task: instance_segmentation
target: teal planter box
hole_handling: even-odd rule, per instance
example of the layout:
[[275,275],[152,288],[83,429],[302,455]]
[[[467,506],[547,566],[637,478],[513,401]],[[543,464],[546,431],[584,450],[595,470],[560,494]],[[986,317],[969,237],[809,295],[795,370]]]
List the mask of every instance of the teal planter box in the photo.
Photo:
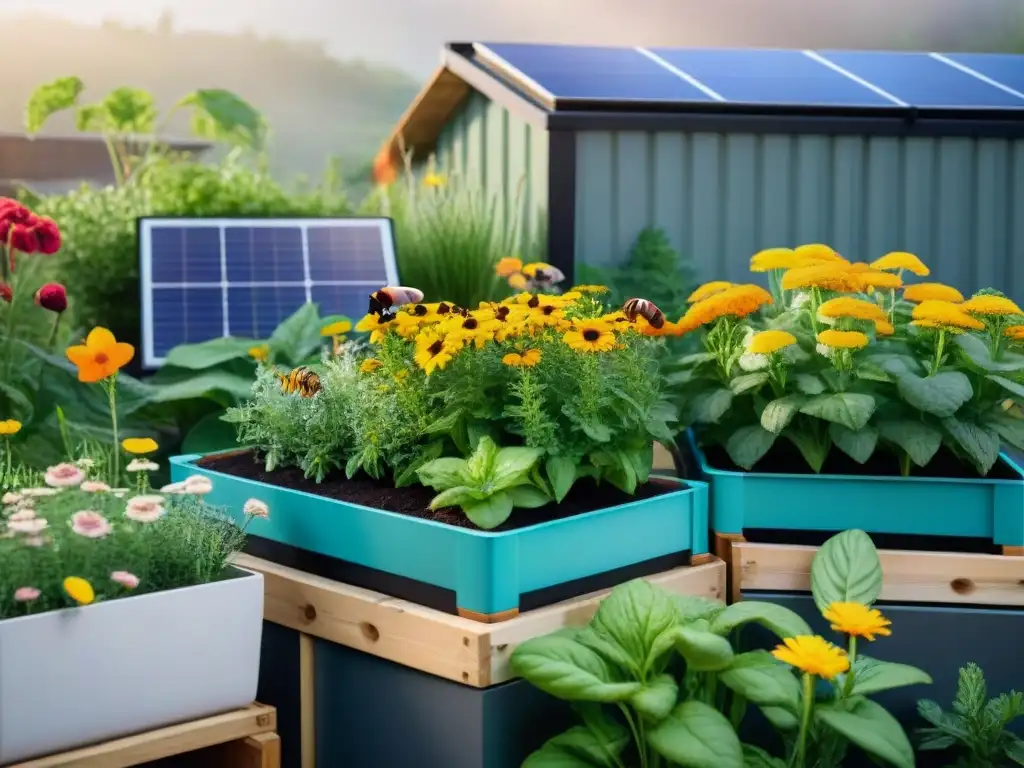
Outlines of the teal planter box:
[[876,476],[801,473],[765,473],[722,470],[710,465],[691,433],[687,436],[700,468],[701,477],[710,483],[710,513],[712,530],[718,534],[741,534],[750,530],[837,532],[855,528],[881,536],[910,537],[937,537],[982,540],[1004,547],[1024,547],[1024,470],[1005,452],[991,474],[1000,474],[1013,479]]
[[196,474],[208,477],[214,485],[206,500],[240,521],[245,500],[256,497],[270,506],[270,519],[253,519],[249,525],[251,554],[333,579],[483,621],[509,619],[519,611],[548,604],[683,565],[708,552],[707,484],[653,476],[651,481],[673,487],[671,492],[610,508],[502,532],[467,529],[371,508],[210,470],[198,465],[199,455],[188,455],[171,458],[171,480],[179,481]]

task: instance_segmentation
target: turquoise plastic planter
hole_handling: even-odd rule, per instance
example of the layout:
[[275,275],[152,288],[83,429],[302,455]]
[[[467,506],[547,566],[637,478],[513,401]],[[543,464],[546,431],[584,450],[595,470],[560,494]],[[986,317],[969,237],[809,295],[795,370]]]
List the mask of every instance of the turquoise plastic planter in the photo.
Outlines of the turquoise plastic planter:
[[466,529],[371,508],[212,471],[197,465],[198,454],[171,458],[171,480],[178,481],[195,474],[207,476],[214,485],[206,500],[240,520],[245,500],[256,497],[270,506],[270,519],[254,519],[247,530],[252,534],[278,543],[453,591],[458,612],[491,616],[519,609],[520,595],[689,550],[692,556],[708,552],[707,484],[661,477],[656,480],[677,486],[678,490],[611,508],[513,530],[495,533]]
[[1024,471],[1005,453],[1000,458],[1020,479],[978,479],[762,473],[720,470],[709,465],[691,432],[689,442],[700,464],[702,477],[709,482],[711,528],[717,533],[741,534],[746,529],[837,531],[858,528],[869,533],[955,537],[987,539],[1001,546],[1024,546]]

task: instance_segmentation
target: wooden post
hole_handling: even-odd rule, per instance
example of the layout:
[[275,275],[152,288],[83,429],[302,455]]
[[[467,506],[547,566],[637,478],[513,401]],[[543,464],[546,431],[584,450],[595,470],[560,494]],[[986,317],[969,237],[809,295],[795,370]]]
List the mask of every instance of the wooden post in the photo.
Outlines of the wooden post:
[[300,712],[301,768],[316,768],[315,695],[315,639],[308,634],[300,633],[299,638]]

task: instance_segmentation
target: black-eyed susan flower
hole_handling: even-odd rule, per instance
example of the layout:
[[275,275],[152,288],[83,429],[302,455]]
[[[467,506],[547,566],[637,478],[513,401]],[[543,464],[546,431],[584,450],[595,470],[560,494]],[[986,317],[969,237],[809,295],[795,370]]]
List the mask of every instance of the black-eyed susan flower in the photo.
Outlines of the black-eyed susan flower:
[[700,286],[691,293],[687,299],[687,303],[696,303],[712,296],[734,286],[734,283],[727,281],[711,281]]
[[63,588],[66,594],[79,605],[87,605],[93,602],[95,598],[95,593],[91,584],[86,579],[79,577],[74,576],[63,579]]
[[563,336],[563,342],[573,350],[583,352],[605,352],[614,349],[617,345],[617,340],[609,325],[601,320],[581,320],[573,323],[572,327]]
[[877,609],[855,602],[836,602],[829,605],[823,613],[823,617],[829,622],[832,630],[851,636],[864,638],[872,642],[876,636],[891,636],[891,622]]
[[426,329],[416,337],[414,359],[417,366],[423,370],[428,376],[436,370],[443,369],[453,358],[458,349],[446,336],[436,330]]
[[367,374],[375,371],[381,368],[383,364],[380,360],[373,358],[367,358],[361,362],[359,369],[361,373]]
[[985,326],[983,322],[970,315],[962,309],[963,305],[945,301],[931,300],[925,300],[916,306],[912,313],[912,324],[921,327],[944,330],[954,333],[961,333],[967,330],[983,330]]
[[542,358],[542,352],[538,349],[527,349],[519,353],[509,353],[503,356],[501,361],[504,365],[512,367],[532,367],[538,364]]
[[960,303],[964,301],[964,297],[960,291],[945,284],[931,282],[933,283],[920,283],[908,286],[904,290],[902,296],[904,300],[914,303],[920,303],[926,301],[942,301],[952,303]]
[[378,344],[382,342],[393,320],[391,316],[369,313],[359,320],[355,327],[355,331],[363,333],[370,333],[369,341],[373,344]]
[[759,273],[777,270],[790,269],[800,264],[800,258],[792,248],[769,248],[761,251],[751,257],[749,268],[751,272]]
[[800,670],[807,674],[829,680],[849,670],[850,664],[846,651],[819,636],[804,635],[787,638],[771,652],[775,658]]
[[983,294],[979,294],[961,304],[958,308],[973,315],[992,316],[1017,316],[1024,315],[1024,311],[1013,301],[1003,296]]
[[864,333],[856,331],[847,331],[828,329],[817,334],[816,338],[819,343],[831,349],[847,349],[851,350],[860,349],[867,346],[870,341],[869,337]]
[[930,275],[930,269],[915,255],[909,252],[895,251],[886,254],[869,265],[873,269],[883,271],[907,271],[917,276],[923,277]]
[[752,336],[747,347],[747,353],[755,355],[770,355],[796,343],[796,337],[790,333],[780,330],[765,330]]

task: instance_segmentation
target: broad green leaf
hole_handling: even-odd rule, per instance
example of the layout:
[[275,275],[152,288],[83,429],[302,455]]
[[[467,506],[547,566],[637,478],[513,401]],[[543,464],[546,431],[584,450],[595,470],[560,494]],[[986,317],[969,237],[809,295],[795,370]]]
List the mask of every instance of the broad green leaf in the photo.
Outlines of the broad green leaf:
[[797,374],[793,379],[793,383],[800,392],[806,395],[813,396],[821,394],[825,391],[825,386],[821,379],[812,374]]
[[1018,738],[1014,737],[1009,744],[1004,749],[1004,754],[1017,765],[1024,765],[1024,741]]
[[677,615],[673,601],[666,591],[642,579],[635,579],[615,588],[601,603],[590,624],[594,630],[614,640],[628,655],[641,676],[651,668],[657,659],[657,655],[667,650],[669,646],[656,642],[663,633],[675,626]]
[[871,755],[899,768],[915,768],[915,757],[913,749],[900,723],[880,705],[868,699],[859,698],[850,703],[820,703],[814,707],[814,715],[820,723],[835,731]]
[[427,462],[417,469],[416,472],[422,484],[439,491],[454,487],[472,485],[472,479],[468,472],[466,460],[450,457],[444,457]]
[[705,352],[701,353],[695,353],[686,355],[680,358],[676,363],[680,366],[695,365],[709,362],[715,360],[715,355]]
[[892,377],[899,377],[906,374],[916,374],[922,371],[920,363],[912,356],[908,354],[892,353],[882,353],[878,354],[871,354],[865,357],[864,361],[876,365]]
[[820,472],[831,448],[830,438],[820,439],[809,430],[792,428],[786,432],[785,437],[797,447],[804,459],[814,472]]
[[633,739],[627,729],[613,721],[607,720],[607,727],[598,732],[585,725],[578,725],[550,739],[538,750],[530,755],[522,764],[522,768],[616,768],[619,764],[616,760]]
[[738,466],[749,471],[770,450],[775,440],[775,435],[758,425],[740,427],[728,438],[725,447],[730,459]]
[[626,701],[643,687],[639,681],[622,681],[604,659],[590,649],[571,638],[556,634],[530,639],[516,647],[510,659],[510,665],[514,672],[541,690],[562,700],[592,702],[613,702]]
[[757,388],[768,382],[769,376],[766,372],[755,372],[746,374],[733,378],[730,383],[730,388],[735,395],[739,395]]
[[765,717],[777,730],[782,731],[795,730],[799,724],[798,716],[790,711],[780,707],[766,706],[760,708]]
[[576,477],[576,464],[570,459],[564,456],[551,456],[546,461],[545,468],[556,502],[561,503],[571,489]]
[[466,470],[476,485],[482,486],[493,479],[495,465],[499,449],[494,440],[489,437],[482,437],[478,442],[476,447],[466,461]]
[[852,430],[840,424],[831,424],[829,430],[830,437],[835,445],[853,460],[861,464],[867,462],[873,454],[876,448],[878,439],[878,432],[871,427],[866,426],[858,430]]
[[423,429],[423,433],[427,435],[440,434],[446,434],[455,428],[459,421],[464,415],[462,409],[457,409],[435,420],[429,424]]
[[793,713],[800,713],[800,684],[792,670],[776,661],[768,651],[759,650],[745,653],[736,656],[729,668],[720,672],[718,676],[720,681],[729,688],[756,705],[780,707]]
[[531,509],[542,507],[550,503],[552,500],[549,496],[539,489],[531,485],[526,484],[511,487],[506,491],[511,498],[514,507],[518,508]]
[[511,496],[505,492],[498,492],[480,501],[469,504],[463,504],[462,508],[467,517],[478,527],[484,530],[489,530],[497,527],[508,519],[513,509],[513,502]]
[[85,86],[82,80],[77,77],[70,76],[59,78],[39,86],[33,91],[25,108],[24,121],[25,132],[30,136],[34,136],[41,130],[52,115],[75,106]]
[[911,373],[905,373],[897,378],[897,388],[901,396],[907,404],[920,411],[944,418],[951,416],[973,396],[973,389],[967,375],[958,371],[944,371],[928,377],[920,377]]
[[955,343],[969,361],[982,370],[990,372],[1011,372],[1024,370],[1024,356],[1012,353],[1005,353],[999,361],[993,360],[988,347],[983,340],[970,334],[960,334],[953,339]]
[[295,366],[319,350],[322,343],[320,333],[322,322],[315,304],[307,302],[277,326],[267,342],[275,359],[283,358]]
[[986,424],[997,432],[1003,441],[1018,450],[1024,451],[1024,419],[1018,418],[1004,414],[998,414],[989,418]]
[[742,745],[743,749],[744,768],[787,768],[787,763],[783,760],[772,755],[766,751],[758,747],[745,743]]
[[768,629],[780,638],[814,634],[806,622],[797,614],[791,610],[778,604],[753,600],[744,600],[730,605],[715,617],[711,624],[711,631],[720,635],[727,635],[740,626],[750,623],[756,623]]
[[804,414],[842,425],[852,430],[859,430],[865,426],[874,412],[876,405],[875,399],[871,395],[845,392],[828,393],[810,399],[801,406],[800,412]]
[[1015,396],[1019,402],[1024,402],[1024,386],[1003,376],[995,375],[988,375],[987,379],[997,384],[1008,392]]
[[722,670],[728,666],[734,657],[732,646],[729,640],[717,634],[685,626],[676,627],[675,646],[679,653],[685,658],[688,668],[698,672],[710,672]]
[[677,703],[679,688],[675,678],[670,674],[660,674],[649,682],[630,699],[630,704],[648,720],[654,722],[660,721],[667,717]]
[[688,623],[701,619],[711,621],[727,607],[723,601],[691,595],[672,595],[681,622]]
[[943,419],[943,426],[960,447],[982,475],[986,475],[995,464],[999,457],[1000,446],[999,435],[994,429],[987,429],[967,421],[962,421],[953,417]]
[[706,424],[717,423],[728,410],[732,402],[733,394],[731,390],[724,388],[719,388],[712,390],[698,393],[693,398],[689,405],[691,416],[693,422]]
[[248,399],[251,395],[253,380],[228,371],[214,368],[181,379],[167,384],[153,384],[152,403],[166,403],[207,398],[221,400],[216,393],[223,393],[232,404]]
[[881,367],[869,362],[862,362],[855,368],[854,372],[858,379],[887,383],[892,381],[892,377]]
[[828,539],[814,557],[811,568],[811,586],[815,604],[823,614],[831,604],[837,602],[855,602],[870,606],[878,599],[882,588],[882,568],[876,548],[866,532],[852,528]]
[[606,425],[597,421],[589,420],[591,421],[582,421],[579,425],[587,436],[594,441],[604,443],[610,441],[612,436],[611,429]]
[[919,421],[906,420],[880,422],[877,426],[881,437],[901,448],[907,453],[914,464],[920,467],[927,466],[942,445],[942,433],[938,430]]
[[251,339],[227,337],[194,344],[182,344],[171,349],[166,356],[165,365],[174,366],[191,370],[197,370],[214,367],[230,360],[243,359],[249,359],[249,350],[258,345],[259,341]]
[[780,434],[790,423],[805,402],[807,398],[799,394],[790,394],[769,402],[761,413],[760,422],[763,429],[776,435]]
[[140,136],[151,135],[155,132],[158,111],[155,98],[152,93],[140,88],[122,86],[111,91],[98,103],[100,123],[91,125],[87,129],[103,133],[110,132],[115,134]]
[[180,100],[176,106],[193,109],[191,125],[193,133],[201,138],[225,142],[250,149],[259,150],[263,145],[266,134],[266,124],[260,112],[232,92],[221,89],[200,89]]
[[919,684],[929,684],[933,681],[928,674],[913,666],[882,661],[860,655],[854,663],[852,672],[854,681],[852,694],[868,696],[882,691]]
[[729,721],[715,709],[701,702],[691,700],[679,704],[665,720],[647,732],[648,742],[655,751],[672,763],[683,768],[743,768],[742,746]]
[[499,450],[496,455],[491,474],[491,486],[496,490],[503,490],[518,484],[527,476],[542,454],[540,450],[528,447],[507,447]]
[[596,653],[603,659],[628,676],[640,678],[642,674],[641,664],[634,660],[630,654],[618,644],[616,640],[596,630],[592,627],[586,626],[577,631],[575,635],[575,640]]
[[473,489],[465,486],[455,486],[442,491],[431,500],[430,505],[430,509],[435,510],[450,507],[460,507],[466,504],[472,504],[481,500],[474,498]]
[[24,423],[29,423],[34,412],[34,407],[32,402],[21,389],[14,385],[4,382],[0,382],[0,394],[2,398],[8,400],[11,407],[11,411],[4,414],[4,418],[16,418]]

